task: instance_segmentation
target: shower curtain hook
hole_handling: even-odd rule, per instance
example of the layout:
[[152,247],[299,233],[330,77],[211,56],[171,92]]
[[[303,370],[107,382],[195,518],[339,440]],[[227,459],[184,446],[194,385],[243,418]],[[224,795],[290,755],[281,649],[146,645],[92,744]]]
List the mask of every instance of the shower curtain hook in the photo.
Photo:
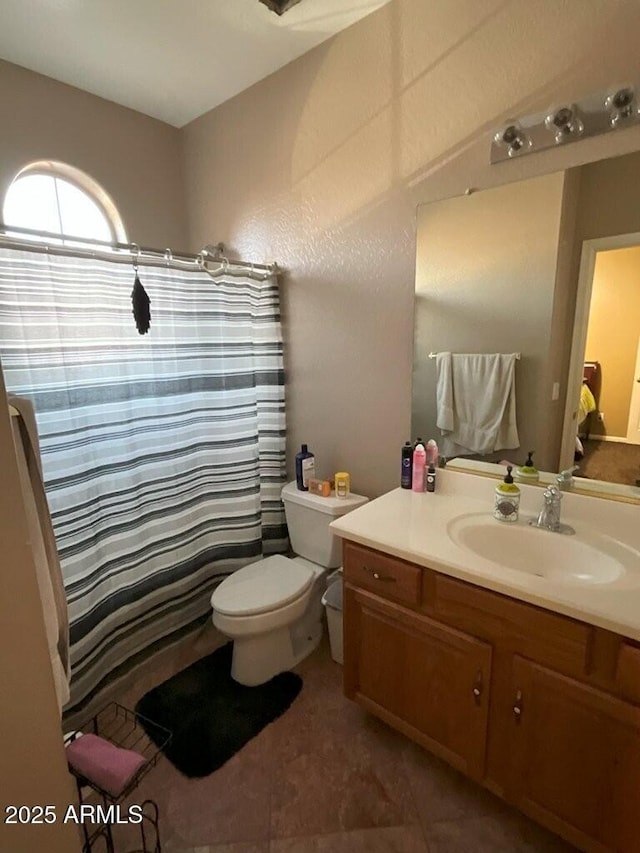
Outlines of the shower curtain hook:
[[166,248],[165,251],[164,257],[166,262],[167,267],[169,267],[173,257],[172,252],[170,248]]

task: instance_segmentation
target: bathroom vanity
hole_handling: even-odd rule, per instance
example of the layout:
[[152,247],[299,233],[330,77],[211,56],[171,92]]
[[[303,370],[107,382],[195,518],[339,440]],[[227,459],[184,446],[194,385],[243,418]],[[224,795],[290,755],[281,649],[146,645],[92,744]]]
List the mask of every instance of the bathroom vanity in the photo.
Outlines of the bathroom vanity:
[[494,482],[473,475],[441,470],[436,494],[419,494],[398,488],[331,525],[344,540],[344,686],[348,697],[585,851],[634,853],[640,846],[640,507],[575,495],[564,495],[562,520],[575,527],[575,537],[536,529],[526,523],[540,509],[542,490],[523,485],[519,523],[505,524],[492,519]]

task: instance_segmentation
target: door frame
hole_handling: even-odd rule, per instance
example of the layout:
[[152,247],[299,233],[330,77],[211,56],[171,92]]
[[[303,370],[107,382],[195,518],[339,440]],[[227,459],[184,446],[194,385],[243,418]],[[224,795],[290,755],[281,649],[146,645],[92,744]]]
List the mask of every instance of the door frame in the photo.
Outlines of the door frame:
[[575,307],[571,353],[567,378],[567,388],[560,457],[560,471],[572,467],[574,463],[575,439],[577,432],[576,420],[582,379],[594,273],[597,253],[602,251],[640,246],[640,231],[582,241],[582,247]]
[[[626,443],[640,445],[640,438],[637,426],[640,419],[639,415],[640,405],[640,389],[636,389],[636,384],[640,382],[640,336],[639,334],[631,395],[628,418],[626,436]],[[636,398],[634,401],[634,394]]]

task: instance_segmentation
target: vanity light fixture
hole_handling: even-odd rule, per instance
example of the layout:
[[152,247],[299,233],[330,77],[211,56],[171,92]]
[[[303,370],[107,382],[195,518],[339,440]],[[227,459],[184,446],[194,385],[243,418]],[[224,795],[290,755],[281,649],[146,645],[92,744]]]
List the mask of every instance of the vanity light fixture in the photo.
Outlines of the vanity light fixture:
[[495,163],[554,147],[640,123],[640,109],[637,96],[638,86],[630,83],[574,101],[556,106],[542,113],[506,121],[502,128],[492,135],[490,161]]

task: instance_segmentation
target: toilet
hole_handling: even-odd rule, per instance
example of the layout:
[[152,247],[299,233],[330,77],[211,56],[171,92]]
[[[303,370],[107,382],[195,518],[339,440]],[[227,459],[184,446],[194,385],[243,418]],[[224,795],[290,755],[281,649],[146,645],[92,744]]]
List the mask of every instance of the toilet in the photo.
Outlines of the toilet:
[[320,599],[326,587],[327,570],[339,568],[341,561],[341,540],[333,534],[329,526],[333,520],[366,503],[368,498],[353,493],[344,498],[324,497],[298,490],[295,481],[283,487],[282,494],[291,546],[296,556],[291,558],[279,555],[263,558],[236,571],[218,586],[211,596],[212,622],[220,632],[234,641],[231,674],[234,680],[244,685],[253,686],[264,683],[278,673],[292,668],[316,648],[321,639],[323,610]]

